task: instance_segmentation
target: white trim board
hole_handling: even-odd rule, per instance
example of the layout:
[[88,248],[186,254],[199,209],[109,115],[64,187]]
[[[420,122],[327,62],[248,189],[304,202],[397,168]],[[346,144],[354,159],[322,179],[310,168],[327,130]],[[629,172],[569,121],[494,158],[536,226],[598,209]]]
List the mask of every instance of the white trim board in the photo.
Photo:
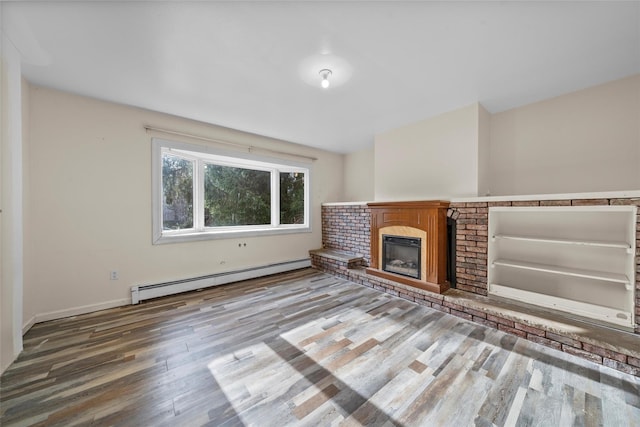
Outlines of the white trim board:
[[[598,199],[613,199],[640,198],[640,190],[627,190],[623,191],[588,192],[576,193],[538,194],[498,195],[494,196],[475,196],[461,197],[457,196],[425,197],[424,200],[448,200],[452,203],[475,202],[531,201],[548,200]],[[324,202],[321,206],[355,206],[366,205],[375,201],[356,201],[352,202]],[[374,202],[383,202],[391,200],[377,200]],[[414,201],[419,199],[405,200],[408,201]]]
[[29,319],[23,326],[22,331],[23,335],[27,333],[30,328],[35,324],[43,322],[65,318],[94,312],[127,305],[130,301],[127,299],[118,299],[99,303],[80,306],[38,314]]
[[627,190],[625,191],[591,192],[577,193],[540,194],[524,195],[507,195],[495,196],[473,197],[455,197],[451,198],[451,203],[470,202],[491,202],[514,201],[527,201],[550,200],[562,200],[585,199],[609,199],[640,198],[640,190]]
[[31,328],[36,322],[36,316],[32,316],[28,321],[23,324],[22,331],[22,335],[24,336]]

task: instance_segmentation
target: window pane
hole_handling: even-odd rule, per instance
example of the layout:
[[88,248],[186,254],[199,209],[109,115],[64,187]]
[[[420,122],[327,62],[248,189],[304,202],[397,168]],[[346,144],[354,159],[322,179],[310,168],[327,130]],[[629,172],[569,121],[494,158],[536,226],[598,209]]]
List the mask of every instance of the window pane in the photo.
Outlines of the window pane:
[[304,224],[304,173],[298,172],[280,172],[280,224]]
[[163,190],[163,229],[166,230],[193,228],[193,172],[194,166],[192,161],[178,157],[164,154],[163,157],[162,180]]
[[204,207],[205,227],[246,225],[260,225],[271,224],[271,179],[270,172],[210,164],[206,164],[204,171]]

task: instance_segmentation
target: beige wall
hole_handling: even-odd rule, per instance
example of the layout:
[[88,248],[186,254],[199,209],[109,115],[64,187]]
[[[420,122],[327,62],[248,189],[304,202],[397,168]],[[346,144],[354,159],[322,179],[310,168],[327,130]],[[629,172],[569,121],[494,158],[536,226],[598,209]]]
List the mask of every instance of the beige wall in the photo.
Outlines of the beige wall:
[[[198,276],[308,257],[308,250],[321,247],[320,202],[342,199],[343,156],[237,131],[203,124],[171,116],[73,95],[32,85],[30,92],[30,213],[27,226],[31,229],[26,268],[31,271],[25,284],[25,311],[31,316],[83,307],[117,304],[130,299],[130,286]],[[151,206],[151,138],[143,129],[144,124],[250,145],[317,157],[311,171],[312,233],[152,245]],[[120,280],[109,281],[110,270],[119,270]],[[239,249],[238,242],[246,242],[247,246]]]
[[23,158],[22,123],[22,83],[19,53],[4,35],[0,34],[1,39],[0,84],[0,197],[1,204],[0,223],[0,373],[4,371],[18,355],[22,349],[23,283],[23,209]]
[[375,137],[375,200],[417,200],[472,196],[476,196],[478,189],[478,129],[480,105],[476,103],[466,107],[380,134]]
[[507,195],[605,191],[640,189],[640,75],[630,77],[493,115],[491,121],[491,177],[491,195]]
[[[9,244],[8,237],[5,232],[5,215],[0,211],[0,316],[0,374],[4,371],[13,360],[15,356],[12,349],[13,345],[13,338],[12,331],[13,327],[12,314],[12,288],[5,277],[5,265],[6,261],[4,253],[5,249]],[[3,208],[5,207],[5,201],[7,190],[5,160],[5,146],[8,142],[7,121],[9,103],[7,95],[7,64],[4,56],[0,56],[0,164],[2,167],[0,169],[0,201]],[[4,35],[0,33],[0,43],[4,43]]]
[[491,166],[490,162],[491,132],[491,115],[482,105],[478,104],[478,183],[477,196],[484,196],[490,194],[491,182]]
[[[22,119],[23,165],[23,221],[25,225],[29,224],[29,219],[31,214],[30,207],[30,172],[29,168],[30,160],[30,94],[31,85],[23,77],[22,82]],[[23,301],[29,297],[26,294],[29,289],[24,287],[24,283],[27,283],[32,277],[33,271],[27,267],[26,260],[29,259],[29,252],[34,243],[31,227],[25,226],[23,232],[24,245],[23,250],[23,254],[25,261],[23,276]],[[31,319],[36,313],[30,311],[31,307],[27,306],[23,303],[21,325],[23,331],[26,332],[25,326],[23,319]]]
[[358,152],[346,163],[350,165],[345,184],[347,201],[356,201],[364,199],[352,188],[360,188],[357,179],[374,171],[374,200],[403,200],[468,196],[544,194],[633,190],[640,188],[640,76],[637,75],[492,115],[479,104],[470,106],[378,135],[375,140],[375,154],[372,162]]
[[345,155],[344,162],[344,192],[343,196],[345,201],[370,201],[374,200],[374,185],[375,173],[373,165],[374,163],[374,148],[367,149]]

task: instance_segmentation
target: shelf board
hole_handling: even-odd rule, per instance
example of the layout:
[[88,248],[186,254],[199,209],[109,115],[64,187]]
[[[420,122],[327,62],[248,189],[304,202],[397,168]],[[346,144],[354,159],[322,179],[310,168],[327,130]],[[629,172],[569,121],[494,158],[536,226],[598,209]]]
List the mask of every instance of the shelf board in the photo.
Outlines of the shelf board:
[[628,242],[608,241],[584,240],[578,239],[565,239],[546,237],[537,237],[521,235],[503,234],[495,234],[492,239],[516,240],[521,241],[540,242],[545,243],[562,244],[575,245],[601,247],[616,248],[631,250],[631,246]]
[[631,283],[629,279],[626,275],[622,274],[613,273],[582,269],[569,268],[556,266],[552,265],[535,263],[505,259],[497,259],[492,264],[492,266],[499,266],[522,269],[576,277],[600,280],[611,282],[624,284],[627,290],[631,289]]
[[573,300],[535,292],[523,290],[495,283],[491,283],[489,287],[489,294],[520,301],[544,307],[556,309],[584,317],[594,319],[616,325],[633,330],[634,326],[633,319],[633,313],[600,305]]

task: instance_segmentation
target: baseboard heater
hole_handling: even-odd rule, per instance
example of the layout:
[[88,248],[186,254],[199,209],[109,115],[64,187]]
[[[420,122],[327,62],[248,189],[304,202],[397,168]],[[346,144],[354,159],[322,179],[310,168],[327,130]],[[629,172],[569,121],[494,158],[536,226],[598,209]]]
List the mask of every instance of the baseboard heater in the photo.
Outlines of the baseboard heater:
[[164,296],[230,283],[269,275],[303,268],[310,267],[311,263],[309,258],[303,259],[271,264],[263,266],[255,267],[227,272],[161,283],[145,285],[139,285],[131,287],[131,304],[137,304],[141,301]]

